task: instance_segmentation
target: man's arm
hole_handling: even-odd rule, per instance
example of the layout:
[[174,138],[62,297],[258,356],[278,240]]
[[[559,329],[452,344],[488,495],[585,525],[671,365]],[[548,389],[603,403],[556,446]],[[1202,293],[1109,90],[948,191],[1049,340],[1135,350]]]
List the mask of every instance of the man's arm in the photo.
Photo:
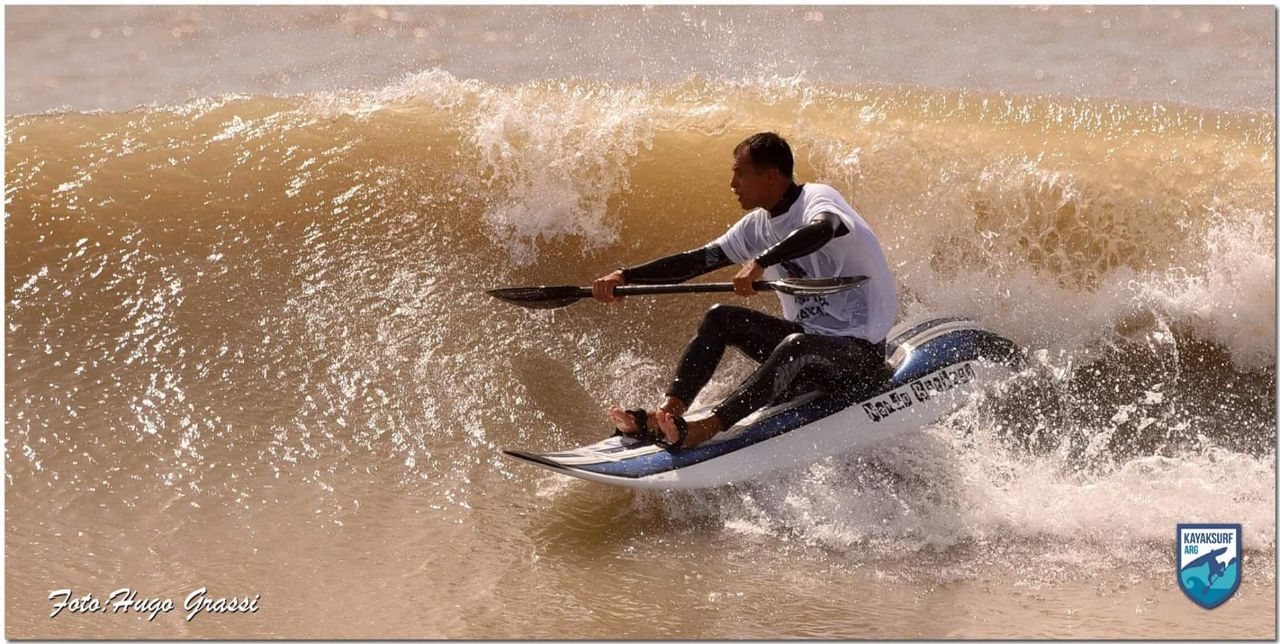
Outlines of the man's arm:
[[833,239],[849,232],[847,228],[837,215],[829,212],[822,212],[809,224],[795,230],[755,259],[755,262],[764,268],[813,253]]
[[834,238],[848,234],[848,228],[838,216],[829,212],[822,212],[814,218],[813,222],[795,230],[755,259],[745,265],[733,278],[736,294],[747,296],[755,294],[752,283],[760,278],[767,267],[792,259],[805,256],[818,250]]
[[718,244],[711,244],[707,246],[647,262],[635,267],[620,269],[626,284],[663,284],[678,283],[733,264]]
[[728,266],[733,264],[718,244],[711,244],[704,247],[653,260],[635,267],[619,269],[596,280],[593,285],[593,298],[602,301],[614,301],[613,289],[623,284],[664,284],[679,283],[706,273]]

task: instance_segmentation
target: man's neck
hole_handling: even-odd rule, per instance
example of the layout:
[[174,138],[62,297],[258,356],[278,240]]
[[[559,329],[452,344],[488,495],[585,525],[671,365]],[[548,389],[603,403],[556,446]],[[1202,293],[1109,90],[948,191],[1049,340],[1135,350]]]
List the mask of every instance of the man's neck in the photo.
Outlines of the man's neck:
[[770,217],[777,217],[789,211],[791,207],[799,197],[801,193],[801,186],[793,182],[789,184],[781,198],[773,207],[769,208]]

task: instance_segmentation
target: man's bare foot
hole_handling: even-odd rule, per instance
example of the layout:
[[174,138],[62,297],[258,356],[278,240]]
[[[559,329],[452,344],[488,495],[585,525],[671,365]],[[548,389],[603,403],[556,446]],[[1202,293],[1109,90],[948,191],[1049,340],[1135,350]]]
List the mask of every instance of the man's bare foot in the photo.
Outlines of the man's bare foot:
[[[611,421],[617,429],[625,434],[639,434],[639,428],[637,422],[634,416],[618,406],[614,405],[609,408],[609,416]],[[647,411],[651,424],[655,411]],[[650,424],[648,428],[652,429],[654,425]]]
[[[682,448],[689,448],[699,445],[712,437],[724,428],[718,416],[713,414],[707,417],[696,420],[687,420],[687,433]],[[679,432],[675,420],[677,416],[664,410],[659,410],[651,414],[669,443],[676,443],[679,439]]]
[[[639,427],[634,416],[616,405],[612,405],[609,409],[609,416],[611,421],[618,430],[625,434],[639,434]],[[682,414],[686,411],[686,405],[677,398],[669,396],[661,407],[661,411],[677,415]],[[646,424],[650,432],[657,432],[658,430],[655,420],[657,411],[651,410],[646,410]]]

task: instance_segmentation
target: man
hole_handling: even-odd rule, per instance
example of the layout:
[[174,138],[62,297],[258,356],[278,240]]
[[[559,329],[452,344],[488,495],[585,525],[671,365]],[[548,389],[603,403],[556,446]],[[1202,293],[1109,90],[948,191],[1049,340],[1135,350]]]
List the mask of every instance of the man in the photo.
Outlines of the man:
[[[804,385],[836,389],[879,375],[885,364],[884,340],[897,315],[896,287],[880,245],[868,225],[834,188],[816,183],[797,185],[793,179],[793,156],[786,140],[772,132],[752,135],[735,148],[731,187],[747,214],[723,235],[704,247],[613,272],[594,281],[593,296],[602,302],[618,302],[613,289],[624,284],[677,283],[735,263],[743,266],[733,278],[736,294],[754,296],[753,281],[766,278],[868,276],[869,280],[857,288],[826,296],[796,297],[779,293],[785,320],[738,306],[714,305],[706,314],[693,340],[687,347],[661,407],[652,411],[610,408],[610,418],[620,433],[665,441],[673,447],[686,448],[700,444],[758,409]],[[685,421],[682,414],[711,377],[727,347],[734,346],[761,366],[706,418]]]

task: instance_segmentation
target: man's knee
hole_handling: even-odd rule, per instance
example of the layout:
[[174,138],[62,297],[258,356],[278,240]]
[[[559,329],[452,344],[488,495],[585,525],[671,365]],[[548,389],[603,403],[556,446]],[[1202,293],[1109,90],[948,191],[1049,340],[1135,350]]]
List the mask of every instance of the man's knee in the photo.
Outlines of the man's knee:
[[793,333],[784,337],[775,349],[774,354],[780,357],[790,359],[802,355],[811,351],[811,337],[804,333]]
[[715,304],[710,307],[704,315],[702,326],[703,329],[710,329],[723,330],[730,327],[742,318],[744,309],[733,305],[721,304]]

